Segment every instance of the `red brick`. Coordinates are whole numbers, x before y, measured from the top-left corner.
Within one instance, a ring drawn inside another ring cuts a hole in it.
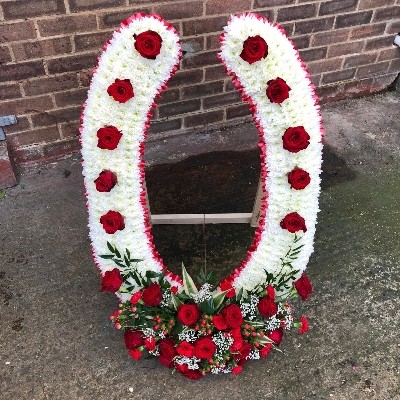
[[[342,58],[336,58],[334,59],[321,60],[317,62],[312,62],[307,64],[307,67],[310,73],[314,75],[314,74],[318,74],[330,71],[340,70],[343,60]]]
[[[120,7],[125,5],[125,0],[68,0],[71,12],[76,12],[88,10],[98,10],[103,8]]]
[[[10,42],[20,40],[33,39],[37,37],[33,22],[26,21],[24,22],[20,22],[7,24],[1,23],[0,26],[0,42]]]
[[[287,5],[294,4],[295,2],[295,0],[255,0],[254,7],[255,8],[268,7],[272,7],[282,5]]]
[[[151,14],[151,8],[147,7],[144,7],[139,10],[126,9],[115,12],[110,12],[99,15],[99,25],[100,29],[110,28],[115,29],[120,25],[122,21],[130,17],[134,12],[141,11],[147,14]]]
[[[307,19],[316,16],[317,8],[315,4],[304,4],[304,5],[285,8],[278,9],[277,19],[279,22],[295,20]]]
[[[50,160],[59,158],[59,157],[79,151],[81,147],[79,142],[77,138],[71,138],[73,139],[68,139],[50,143],[43,145],[42,150],[43,148],[43,160]]]
[[[359,4],[358,8],[359,10],[370,9],[374,9],[380,7],[389,6],[394,4],[395,2],[395,0],[359,0]]]
[[[23,84],[23,88],[25,92],[28,96],[48,93],[60,91],[68,89],[76,88],[79,86],[76,74],[74,73],[65,74],[59,75],[52,77],[47,77],[36,79],[29,80]]]
[[[235,91],[236,92],[231,92],[223,94],[205,97],[203,101],[203,105],[204,109],[208,109],[215,108],[224,107],[224,106],[240,102],[241,101],[241,97],[239,93]]]
[[[183,88],[182,92],[183,96],[182,95],[183,99],[195,98],[202,97],[214,94],[220,93],[223,91],[224,81],[218,81],[214,82],[210,82],[203,84],[196,85],[184,88]]]
[[[55,94],[55,98],[56,104],[59,107],[63,107],[75,105],[79,105],[83,104],[87,97],[87,92],[88,92],[86,88],[82,88],[84,89],[78,89],[70,91],[63,92]]]
[[[400,19],[399,21],[395,21],[388,23],[386,31],[387,34],[398,34],[396,33],[400,32]]]
[[[303,36],[299,36],[292,38],[292,40],[297,48],[298,49],[302,49],[306,48],[310,46],[310,41],[311,37],[310,35],[307,35]]]
[[[379,36],[383,34],[385,30],[386,26],[386,23],[382,23],[378,24],[371,24],[363,26],[354,27],[351,32],[350,39],[353,39],[368,38],[372,36]]]
[[[21,97],[22,95],[20,88],[18,84],[9,84],[5,85],[1,85],[0,88],[0,100],[5,100],[17,98]]]
[[[294,26],[295,26],[294,22],[289,22],[287,23],[282,24],[278,24],[286,33],[286,35],[290,37],[291,36],[293,35]]]
[[[313,75],[311,78],[311,80],[315,87],[318,87],[320,85],[321,81],[322,75]]]
[[[226,14],[242,12],[250,9],[251,5],[251,0],[228,0],[230,1],[222,0],[208,0],[206,3],[206,14],[210,15],[213,14]]]
[[[82,106],[74,107],[67,108],[48,111],[44,113],[40,113],[38,114],[32,115],[32,120],[33,126],[50,126],[59,123],[68,122],[79,119],[82,112]]]
[[[226,78],[227,74],[226,74],[224,66],[222,64],[217,66],[206,68],[205,69],[205,79],[206,81],[215,80]]]
[[[22,114],[29,114],[35,112],[39,112],[52,109],[53,108],[53,104],[50,96],[42,96],[38,97],[22,98],[18,99],[0,103],[0,115],[4,115],[13,114],[17,115]]]
[[[74,138],[79,136],[80,134],[79,129],[80,123],[78,119],[77,121],[73,121],[66,123],[64,123],[60,124],[61,134],[63,139],[70,138]]]
[[[190,112],[197,111],[200,109],[200,99],[194,99],[190,100],[182,101],[163,105],[159,107],[159,114],[160,118],[183,114]]]
[[[206,48],[209,49],[219,49],[220,47],[220,34],[216,34],[214,35],[210,35],[206,37]]]
[[[183,71],[179,71],[173,76],[169,82],[169,87],[184,86],[188,86],[192,85],[201,81],[203,77],[203,72],[200,68],[195,70]]]
[[[17,116],[17,124],[11,125],[4,127],[6,134],[12,133],[29,130],[30,128],[30,123],[28,117],[24,116]]]
[[[400,6],[395,6],[391,7],[387,7],[380,9],[376,10],[373,20],[373,22],[378,21],[383,21],[394,20],[398,18],[400,18]]]
[[[200,51],[204,50],[204,39],[205,38],[203,36],[195,37],[185,39],[181,42],[183,55],[184,55],[184,59],[192,57],[194,54]],[[191,54],[186,54],[189,53]]]
[[[357,73],[356,77],[359,78],[364,78],[370,76],[377,75],[381,75],[385,73],[387,71],[390,64],[390,61],[386,61],[384,62],[378,63],[361,67],[359,67]]]
[[[215,51],[211,51],[207,52],[204,52],[198,53],[191,57],[183,60],[182,64],[184,69],[197,68],[195,67],[199,68],[216,64],[219,64],[220,62],[217,57],[217,52]]]
[[[381,37],[370,39],[366,41],[365,51],[376,50],[378,50],[382,48],[392,47],[393,43],[393,38],[394,37],[391,36],[387,37]]]
[[[314,48],[300,51],[300,55],[303,61],[305,62],[318,60],[323,59],[326,57],[327,51],[327,47],[321,47],[319,48]]]
[[[225,86],[225,92],[228,92],[236,90],[236,87],[235,86],[229,78],[228,79],[227,81],[226,79]]]
[[[154,12],[162,17],[167,20],[173,20],[189,18],[198,17],[203,15],[203,1],[187,1],[182,3],[178,3],[159,5],[154,6]]]
[[[49,74],[54,74],[85,69],[91,67],[95,67],[97,63],[97,54],[83,54],[81,55],[77,55],[65,57],[49,60],[47,62]]]
[[[78,79],[80,83],[80,86],[87,87],[90,85],[90,80],[91,82],[93,72],[93,68],[90,69],[77,72]]]
[[[359,41],[355,42],[352,42],[342,43],[335,45],[330,46],[328,52],[328,57],[332,58],[344,55],[357,53],[361,51],[363,47],[364,43],[363,41]]]
[[[346,57],[344,63],[344,68],[354,67],[362,65],[374,63],[377,57],[377,53],[363,53],[365,54],[361,54],[353,56]]]
[[[54,39],[39,40],[32,42],[25,42],[13,44],[12,47],[15,57],[17,61],[22,61],[27,59],[36,58],[42,58],[48,56],[71,53],[72,49],[71,43],[69,37],[59,37]]]
[[[359,0],[334,0],[330,1],[326,1],[321,3],[319,11],[319,15],[324,15],[335,14],[352,11],[356,9]]]
[[[76,52],[91,50],[96,50],[101,51],[106,41],[112,37],[112,31],[108,31],[106,32],[99,32],[79,35],[79,34],[75,35],[74,39]]]
[[[182,119],[167,119],[169,120],[161,121],[157,121],[152,123],[149,129],[149,135],[160,133],[162,132],[173,131],[181,129],[182,125]]]
[[[191,21],[185,21],[182,23],[183,27],[183,32],[184,36],[189,36],[201,34],[207,34],[213,32],[222,32],[223,28],[227,23],[229,19],[225,16],[216,17],[204,19],[199,19]]]
[[[337,30],[331,30],[331,31],[314,34],[311,42],[314,47],[327,45],[332,44],[336,44],[338,43],[347,41],[348,37],[349,37],[350,29],[341,29]]]
[[[322,84],[330,84],[342,81],[349,80],[354,78],[356,72],[356,68],[352,68],[354,69],[348,69],[340,71],[333,72],[325,74],[323,74],[322,80]]]
[[[52,36],[56,35],[73,33],[98,29],[97,28],[96,16],[93,14],[89,15],[74,15],[62,16],[56,17],[49,19],[38,20],[37,22],[41,36]]]
[[[12,61],[12,59],[10,51],[8,47],[0,47],[0,65],[7,63]]]
[[[167,90],[166,90],[161,93],[161,97],[157,99],[157,103],[160,104],[164,104],[170,102],[175,102],[179,100],[180,100],[180,89],[169,89]]]
[[[364,12],[360,12],[354,13],[341,15],[337,16],[336,23],[335,27],[337,28],[350,27],[358,25],[361,25],[370,23],[372,17],[373,11],[362,11]]]
[[[3,65],[1,68],[0,78],[0,82],[4,82],[17,80],[21,80],[34,77],[40,76],[45,74],[44,66],[42,61],[31,61],[29,62],[14,64]]]
[[[397,73],[400,72],[400,58],[393,60],[390,63],[390,65],[388,71],[391,72],[393,71]]]
[[[32,129],[31,130],[14,134],[11,136],[9,136],[9,141],[12,147],[14,148],[38,143],[55,141],[61,139],[56,125],[51,127]]]
[[[400,48],[398,47],[393,47],[393,48],[385,50],[382,50],[380,53],[377,61],[383,61],[395,59],[400,58]]]
[[[330,30],[333,26],[334,21],[334,17],[326,17],[322,18],[312,19],[305,21],[295,21],[295,35],[297,35],[317,32]]]
[[[16,185],[17,183],[12,157],[9,151],[9,147],[6,141],[1,141],[0,144],[0,189],[11,187]]]
[[[226,110],[226,117],[228,120],[236,118],[250,117],[251,115],[248,104],[241,104],[232,107],[228,107]]]
[[[224,115],[224,111],[222,110],[215,110],[217,111],[205,112],[185,117],[184,119],[184,123],[185,127],[207,126],[206,125],[218,122],[223,121]]]
[[[38,16],[58,14],[65,13],[65,6],[63,0],[18,0],[14,1],[2,2],[3,12],[5,19],[24,19]]]

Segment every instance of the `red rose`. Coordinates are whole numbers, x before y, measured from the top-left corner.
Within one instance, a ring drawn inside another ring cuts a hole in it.
[[[138,303],[142,296],[142,292],[141,291],[137,291],[139,292],[134,293],[131,298],[130,301],[130,303],[135,305],[136,304]]]
[[[291,152],[296,153],[307,148],[309,144],[310,135],[306,131],[303,126],[296,126],[298,127],[293,127],[286,129],[282,138],[283,142],[283,148]]]
[[[234,375],[241,373],[243,371],[243,367],[239,365],[236,365],[232,370],[232,374],[236,374]]]
[[[242,347],[243,343],[243,338],[241,332],[242,331],[238,328],[234,328],[236,329],[232,329],[229,333],[234,341],[230,348],[230,351],[234,352],[234,351],[238,350]]]
[[[137,349],[132,349],[134,350],[130,350],[129,352],[132,358],[136,359],[134,360],[138,360],[142,357],[142,353],[141,351]]]
[[[298,280],[294,282],[294,285],[297,291],[297,292],[304,302],[308,297],[313,292],[312,285],[308,278],[304,273]]]
[[[94,182],[96,186],[96,190],[99,192],[109,192],[113,189],[117,182],[117,178],[116,174],[109,170],[105,170],[100,173],[98,177]]]
[[[272,348],[272,344],[271,343],[267,343],[266,345],[259,350],[260,357],[262,358],[266,358],[270,352],[271,348]]]
[[[247,342],[243,342],[242,346],[238,349],[238,353],[234,354],[234,358],[236,362],[237,361],[245,359],[250,353],[253,347],[252,344],[251,344]]]
[[[159,284],[155,282],[153,282],[153,283],[144,289],[142,295],[142,299],[145,305],[148,306],[158,306],[160,303],[162,299],[162,292],[161,288]]]
[[[151,351],[155,350],[156,346],[156,340],[154,336],[149,336],[149,337],[145,339],[144,343],[147,350]]]
[[[180,306],[179,306],[177,315],[179,320],[183,325],[190,326],[195,324],[198,320],[200,316],[200,310],[198,306],[194,304],[184,304]]]
[[[275,290],[273,286],[269,285],[266,288],[267,294],[273,301],[275,298]]]
[[[265,318],[269,318],[276,314],[278,312],[278,308],[276,303],[274,301],[270,296],[266,295],[267,296],[262,297],[259,302],[257,306],[258,309],[261,316]]]
[[[243,44],[243,49],[240,55],[241,58],[251,64],[260,60],[268,55],[268,46],[264,39],[258,35],[256,36],[250,37],[245,40]]]
[[[136,35],[134,35],[135,41],[134,47],[140,54],[142,56],[149,59],[155,59],[160,52],[162,43],[162,39],[160,35],[153,31],[149,30]]]
[[[225,321],[224,317],[220,314],[216,315],[215,314],[212,318],[212,321],[216,328],[221,331],[227,329],[228,327],[227,323]]]
[[[128,349],[132,350],[144,344],[144,338],[142,332],[140,331],[125,330],[124,335],[124,339],[125,345]]]
[[[105,291],[114,292],[118,291],[123,282],[123,279],[118,268],[114,268],[114,269],[110,271],[106,271],[102,278],[102,282],[100,291]]]
[[[132,85],[129,79],[127,79],[121,80],[117,78],[107,89],[107,93],[115,100],[121,103],[125,103],[126,102],[130,99],[134,97],[134,93]]]
[[[182,341],[179,345],[176,350],[179,355],[188,357],[192,357],[194,352],[194,347],[189,343],[185,341]]]
[[[240,328],[243,323],[243,316],[240,307],[235,304],[232,304],[225,307],[224,308],[221,312],[228,326],[232,328]]]
[[[279,104],[283,102],[285,100],[289,98],[289,92],[291,89],[286,83],[284,80],[278,77],[278,78],[268,81],[267,84],[268,85],[266,91],[267,97],[269,98],[270,102]]]
[[[100,128],[97,132],[98,141],[98,145],[97,146],[102,149],[113,150],[117,147],[122,136],[122,134],[116,127],[112,126],[105,126],[107,127]]]
[[[182,375],[188,378],[193,380],[197,380],[203,377],[202,373],[197,369],[198,370],[193,370],[187,369],[183,371],[181,371]]]
[[[299,329],[299,333],[302,334],[303,334],[308,331],[309,327],[308,321],[306,317],[305,316],[301,316],[300,321],[301,321],[301,325]]]
[[[290,187],[297,190],[301,190],[308,186],[311,180],[308,172],[302,169],[298,168],[297,168],[293,170],[288,174],[288,183],[292,186]]]
[[[159,341],[159,353],[160,351],[159,359],[164,365],[170,368],[172,368],[174,363],[173,364],[173,360],[176,355],[177,354],[175,349],[174,342],[170,339],[163,339]]]
[[[217,347],[210,337],[205,337],[200,339],[199,340],[198,338],[194,344],[194,356],[201,359],[207,359],[212,358],[216,351]]]
[[[281,329],[277,329],[271,332],[266,336],[270,339],[274,341],[277,346],[278,346],[281,344],[283,336],[283,330]]]
[[[230,281],[226,279],[225,279],[220,283],[219,287],[222,292],[227,291],[226,296],[227,298],[231,298],[235,296],[235,290]]]
[[[125,227],[124,218],[119,212],[113,211],[110,210],[100,218],[100,222],[103,226],[103,229],[109,234],[113,234],[119,230],[123,230]]]
[[[287,229],[289,232],[294,233],[299,232],[297,231],[303,230],[303,233],[307,231],[304,218],[300,216],[297,212],[293,212],[291,213],[286,215],[282,221],[280,223],[281,228],[283,229]]]

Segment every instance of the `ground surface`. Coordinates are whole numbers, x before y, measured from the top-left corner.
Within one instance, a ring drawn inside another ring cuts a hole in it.
[[[288,333],[282,347],[285,353],[273,352],[267,360],[249,363],[240,376],[212,376],[196,383],[174,374],[154,360],[134,362],[124,348],[121,332],[116,331],[107,320],[117,304],[113,295],[99,293],[99,277],[91,259],[80,165],[76,157],[24,172],[20,186],[7,191],[0,203],[0,398],[9,400],[36,399],[74,400],[153,399],[272,399],[276,400],[323,399],[368,399],[391,400],[400,399],[400,314],[399,309],[400,261],[400,181],[398,177],[400,162],[400,100],[393,92],[381,95],[324,106],[323,113],[326,129],[324,179],[315,251],[310,261],[308,273],[314,284],[315,294],[303,307],[313,328],[304,336]],[[150,143],[147,154],[151,166],[147,176],[151,206],[154,213],[251,211],[258,174],[255,127],[244,125],[228,131],[197,134]],[[207,266],[222,275],[237,265],[252,237],[252,228],[241,226],[191,227],[156,227],[154,231],[156,244],[167,265],[176,270],[183,260],[191,270],[199,270],[207,253]]]

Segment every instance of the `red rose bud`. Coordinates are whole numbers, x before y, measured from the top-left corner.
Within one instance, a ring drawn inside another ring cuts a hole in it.
[[[302,315],[300,319],[301,325],[299,329],[299,333],[302,334],[303,334],[308,331],[309,327],[308,321],[306,317]]]
[[[288,183],[292,186],[290,187],[297,190],[301,190],[308,186],[311,180],[308,172],[302,169],[298,168],[297,168],[293,170],[288,174]]]
[[[286,215],[282,221],[280,223],[281,228],[283,229],[287,229],[290,233],[295,233],[301,230],[304,232],[308,231],[307,230],[304,218],[300,216],[297,212],[293,212],[291,213]]]
[[[181,371],[182,375],[188,378],[193,380],[197,380],[203,377],[203,375],[198,369],[196,370],[192,370],[188,369],[184,371]]]
[[[109,170],[105,170],[100,173],[98,177],[94,182],[96,186],[96,190],[99,192],[109,192],[113,189],[117,182],[117,178],[116,174]]]
[[[253,347],[252,344],[251,344],[247,342],[243,342],[242,346],[238,349],[238,353],[234,354],[234,357],[235,361],[245,360],[246,358],[250,353]],[[242,363],[241,365],[243,365]]]
[[[269,98],[270,102],[279,104],[289,98],[289,92],[291,89],[286,83],[284,80],[278,77],[276,79],[268,81],[267,84],[268,85],[266,91],[267,97]]]
[[[142,299],[145,305],[150,307],[154,307],[159,305],[162,299],[162,292],[161,288],[159,284],[155,282],[153,282],[153,283],[144,289],[142,295]]]
[[[143,292],[139,291],[135,293],[134,293],[131,298],[130,301],[131,304],[137,304],[141,298],[142,297],[142,293]]]
[[[142,357],[142,355],[141,351],[137,349],[134,349],[129,351],[130,354],[133,359],[138,360]]]
[[[114,269],[110,271],[106,271],[102,278],[101,291],[117,292],[120,288],[123,282],[123,279],[118,268],[114,268]]]
[[[293,283],[295,287],[297,292],[302,299],[303,301],[307,300],[308,296],[313,293],[312,285],[308,277],[304,274],[298,279],[298,280]]]
[[[156,341],[154,336],[149,336],[151,337],[146,338],[144,342],[145,346],[148,351],[152,351],[155,350],[156,346]]]
[[[260,299],[259,303],[258,303],[257,307],[261,316],[265,318],[269,318],[276,314],[277,314],[278,310],[277,304],[267,295]]]
[[[266,358],[270,352],[270,351],[272,347],[271,343],[267,343],[266,345],[259,350],[260,356],[262,358]]]
[[[266,288],[267,294],[273,301],[275,298],[275,290],[273,286],[269,285]]]
[[[123,230],[125,227],[124,218],[119,212],[113,211],[110,210],[100,218],[100,222],[103,226],[103,229],[109,234],[113,234],[119,230]]]
[[[200,315],[200,311],[199,307],[195,304],[184,304],[178,307],[178,313],[177,315],[178,319],[183,325],[190,326],[194,325],[199,319]]]
[[[175,349],[174,342],[170,339],[163,339],[159,341],[159,353],[160,351],[159,359],[161,363],[170,368],[172,368],[174,364],[173,360],[176,355],[177,354]]]
[[[135,42],[134,46],[136,50],[140,53],[140,55],[148,59],[155,59],[160,52],[162,43],[162,39],[160,35],[156,32],[149,30],[133,36],[135,37]]]
[[[220,314],[216,315],[215,315],[212,317],[212,321],[216,328],[221,331],[227,329],[228,327],[227,323],[225,321],[224,317]]]
[[[185,341],[184,341],[180,343],[176,350],[179,355],[188,357],[192,357],[194,353],[194,347],[189,343]]]
[[[283,142],[283,148],[291,152],[296,153],[307,148],[309,144],[310,135],[306,131],[303,126],[296,126],[298,127],[293,127],[286,129],[282,138]]]
[[[263,58],[267,57],[268,53],[268,46],[264,39],[258,35],[251,37],[247,38],[243,44],[243,49],[240,55],[241,58],[251,64],[260,60]]]
[[[200,339],[199,340],[198,338],[194,344],[194,356],[201,359],[207,359],[212,358],[216,351],[217,347],[210,337],[205,337]]]
[[[230,281],[226,279],[225,279],[220,283],[219,287],[222,292],[227,291],[226,296],[227,298],[231,298],[235,296],[235,290]]]
[[[113,150],[117,147],[122,136],[122,134],[116,127],[112,126],[101,127],[97,132],[98,142],[98,147],[102,149]]]
[[[275,343],[278,347],[281,343],[283,338],[283,330],[281,329],[276,329],[268,334],[267,337],[275,342]]]
[[[107,93],[116,101],[123,103],[127,102],[130,99],[134,97],[134,93],[132,85],[129,79],[127,79],[121,80],[117,78],[107,89]]]
[[[144,344],[144,338],[142,332],[140,331],[125,330],[124,335],[124,339],[125,345],[128,349],[132,350]]]
[[[243,367],[239,365],[235,366],[232,370],[232,374],[235,374],[236,375],[242,372],[243,371]]]
[[[229,350],[233,352],[238,350],[242,347],[243,343],[243,339],[240,328],[234,328],[236,329],[232,329],[229,333],[233,339],[234,341]]]
[[[240,328],[243,323],[243,316],[240,307],[235,304],[231,304],[225,307],[224,307],[221,313],[223,316],[228,326],[232,328]]]

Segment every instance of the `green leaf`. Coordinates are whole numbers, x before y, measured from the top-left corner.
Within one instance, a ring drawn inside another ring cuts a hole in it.
[[[213,299],[208,299],[210,300],[203,301],[199,306],[202,312],[209,315],[214,315],[215,309]]]
[[[236,301],[239,302],[240,302],[241,298],[242,300],[244,290],[243,287],[242,287],[239,292],[236,296]]]
[[[130,259],[130,262],[133,263],[138,263],[144,260],[142,259]]]
[[[105,259],[113,259],[114,257],[114,255],[101,255],[98,257]]]
[[[126,254],[129,260],[131,257],[129,249],[126,249]]]
[[[128,257],[125,255],[124,256],[124,260],[127,267],[131,266],[130,265],[130,262]]]
[[[113,253],[115,253],[114,247],[113,247],[111,243],[107,241],[107,246],[109,250]]]
[[[0,190],[0,200],[4,199],[6,196],[6,192],[4,190]]]
[[[121,258],[121,255],[117,248],[115,246],[115,251],[114,251],[116,256],[119,258]]]
[[[163,274],[158,273],[154,271],[146,271],[146,277],[149,278],[157,278],[161,276]]]
[[[193,280],[188,273],[182,262],[182,269],[183,277],[184,289],[187,295],[192,294],[196,294],[199,292],[198,291]]]
[[[173,294],[171,296],[171,301],[172,305],[176,311],[180,305],[183,305],[183,302],[178,298],[180,297],[178,297]]]
[[[230,290],[226,290],[228,291],[221,292],[214,295],[212,300],[213,300],[214,309],[217,311],[223,303],[224,300],[226,295]]]

